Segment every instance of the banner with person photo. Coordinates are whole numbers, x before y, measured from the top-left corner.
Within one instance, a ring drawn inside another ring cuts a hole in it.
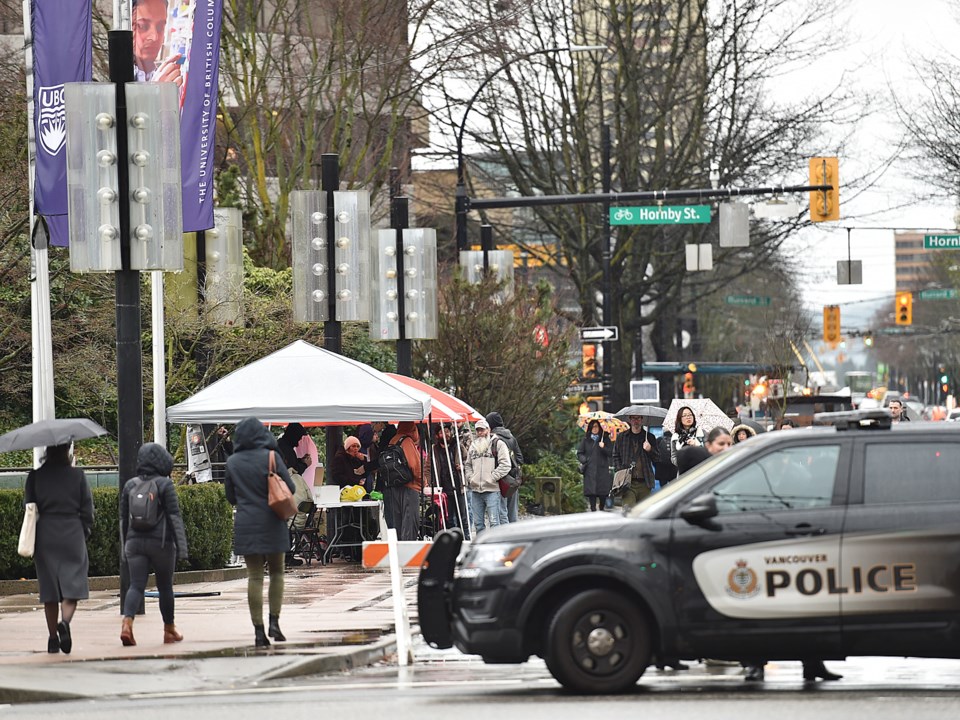
[[[77,0],[67,3],[57,0],[32,0],[29,5],[29,30],[26,35],[27,71],[33,78],[32,117],[35,144],[35,174],[34,197],[36,212],[46,219],[51,244],[61,246],[68,245],[66,167],[66,118],[64,100],[64,84],[68,82],[84,82],[92,79],[92,21],[91,0]]]
[[[174,82],[180,88],[182,204],[184,233],[213,228],[213,194],[214,142],[217,114],[220,34],[222,15],[222,0],[131,0],[131,25],[133,34],[135,76],[138,81]]]

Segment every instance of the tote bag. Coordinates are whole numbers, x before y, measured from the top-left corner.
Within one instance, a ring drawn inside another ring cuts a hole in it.
[[[280,519],[287,520],[297,514],[297,508],[292,494],[285,482],[275,471],[274,451],[270,451],[267,480],[268,484],[268,505]]]
[[[19,537],[18,552],[21,557],[33,557],[35,550],[36,527],[38,518],[37,503],[30,502],[25,505],[24,517]]]

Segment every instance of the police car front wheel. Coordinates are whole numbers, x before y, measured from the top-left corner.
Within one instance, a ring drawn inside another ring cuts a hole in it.
[[[622,692],[634,686],[651,659],[651,641],[649,627],[641,612],[621,594],[611,590],[598,589],[580,593],[565,601],[554,614],[549,624],[545,657],[547,666],[554,678],[569,690],[587,694]]]

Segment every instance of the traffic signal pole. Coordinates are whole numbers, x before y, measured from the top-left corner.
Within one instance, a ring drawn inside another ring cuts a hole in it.
[[[810,192],[821,192],[834,190],[834,185],[807,185],[791,186],[779,185],[750,188],[714,188],[620,192],[513,197],[472,198],[466,197],[464,201],[464,211],[509,208],[533,207],[559,205],[603,203],[613,204],[634,201],[663,202],[674,200],[703,199],[721,199],[745,196],[780,195]]]
[[[609,200],[604,203],[602,227],[602,246],[601,250],[603,294],[602,313],[602,325],[607,326],[613,325],[613,314],[611,308],[613,290],[611,264],[612,259],[610,213],[611,204]],[[612,381],[615,376],[613,344],[605,340],[602,344],[602,356],[603,360],[601,380],[603,409],[610,412],[616,412],[612,407]],[[604,194],[610,196],[612,183],[612,170],[611,163],[612,147],[610,127],[605,123],[601,123],[602,189]]]

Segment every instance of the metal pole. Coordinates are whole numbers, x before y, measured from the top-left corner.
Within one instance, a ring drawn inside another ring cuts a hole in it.
[[[340,179],[339,174],[339,155],[334,153],[321,154],[321,189],[325,193],[326,205],[327,265],[330,270],[327,274],[328,282],[328,319],[324,324],[324,346],[326,350],[340,354],[342,349],[342,336],[340,323],[337,319],[335,276],[336,258],[335,254],[336,226],[334,199],[334,192],[339,190]],[[342,429],[338,426],[328,426],[325,433],[326,443],[326,468],[329,473],[335,452],[342,443]]]
[[[136,474],[137,453],[143,442],[143,410],[142,355],[140,315],[140,271],[130,270],[130,246],[129,179],[126,159],[128,155],[125,91],[125,83],[134,81],[133,41],[132,31],[115,31],[108,32],[109,80],[115,84],[117,121],[118,180],[121,256],[122,269],[115,272],[116,289],[118,460],[118,483],[121,490],[126,481]],[[129,582],[128,567],[121,557],[120,562],[121,600],[125,595]]]
[[[485,279],[488,276],[490,267],[489,262],[489,253],[495,249],[493,238],[492,226],[488,224],[483,224],[480,229],[481,241],[481,248],[483,255],[483,275]]]
[[[603,207],[602,232],[602,290],[603,294],[602,311],[602,324],[607,327],[613,324],[611,305],[613,293],[611,267],[611,250],[610,201],[606,200]],[[613,344],[609,342],[602,342],[603,363],[601,376],[602,386],[603,410],[612,404],[612,384],[615,377]],[[602,179],[602,192],[609,197],[611,191],[612,179],[611,157],[612,151],[611,133],[609,125],[602,121],[601,126]],[[601,96],[601,116],[603,105]]]
[[[399,337],[396,343],[397,363],[397,373],[406,376],[412,376],[412,341],[406,338],[405,331],[406,312],[405,307],[405,257],[403,239],[403,230],[409,226],[409,198],[398,195],[391,198],[391,226],[396,232],[396,249],[398,264],[398,297]]]
[[[603,203],[607,202],[616,203],[635,201],[665,202],[670,200],[695,199],[730,198],[741,196],[776,195],[832,190],[834,185],[818,185],[787,186],[781,185],[747,188],[719,188],[685,189],[599,193],[511,197],[468,198],[468,210],[532,207],[559,205]]]

